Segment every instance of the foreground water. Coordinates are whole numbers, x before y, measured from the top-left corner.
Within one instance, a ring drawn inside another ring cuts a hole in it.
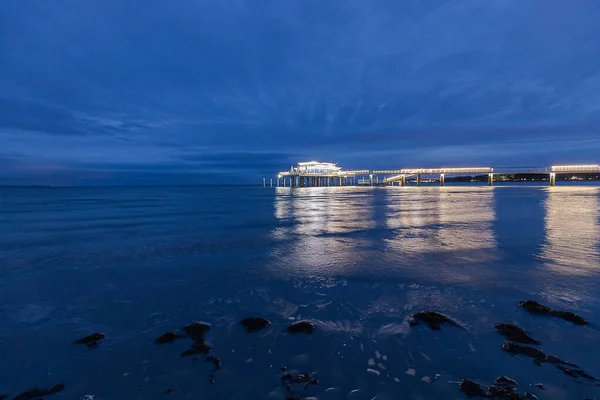
[[[55,188],[0,188],[0,392],[14,396],[30,388],[66,384],[65,391],[47,398],[76,399],[92,394],[97,399],[281,399],[294,394],[322,399],[466,399],[456,384],[464,377],[488,384],[501,374],[518,380],[521,393],[528,390],[542,399],[580,399],[600,395],[595,383],[567,376],[549,363],[537,367],[530,358],[509,355],[501,349],[505,339],[494,331],[495,323],[517,323],[543,344],[538,348],[579,365],[591,375],[600,376],[600,216],[599,187],[507,187],[337,188]],[[186,338],[164,346],[153,343],[160,334],[198,320],[213,324],[207,339],[223,362],[210,384],[212,363],[179,356],[190,344]],[[575,311],[593,323],[581,327],[557,318],[530,315],[517,306],[519,300],[535,299],[554,308]],[[465,323],[465,330],[447,326],[436,332],[424,325],[409,327],[405,317],[424,309],[447,313]],[[320,385],[296,385],[289,393],[280,379],[283,367],[313,374]],[[268,329],[249,335],[238,322],[248,316],[265,316],[273,322]],[[308,318],[317,324],[313,335],[290,335],[285,331],[289,322]],[[72,342],[92,332],[106,332],[107,338],[91,351]]]

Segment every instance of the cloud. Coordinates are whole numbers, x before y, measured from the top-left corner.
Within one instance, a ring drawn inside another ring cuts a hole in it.
[[[126,1],[108,0],[95,4],[71,0],[56,0],[31,7],[25,2],[13,1],[0,5],[2,33],[0,40],[0,153],[21,157],[27,163],[53,163],[68,166],[65,171],[104,171],[165,179],[159,174],[179,174],[187,179],[200,171],[241,176],[252,182],[272,170],[276,172],[301,159],[323,158],[357,168],[404,163],[423,165],[441,163],[517,162],[519,157],[538,163],[566,156],[562,148],[574,148],[583,159],[598,148],[593,140],[600,122],[600,60],[598,49],[600,2],[584,1],[569,4],[556,0],[542,2],[458,0],[450,1],[384,1],[373,3],[356,0],[307,1],[183,0],[172,3],[148,0],[142,9]],[[32,178],[42,172],[29,171]]]

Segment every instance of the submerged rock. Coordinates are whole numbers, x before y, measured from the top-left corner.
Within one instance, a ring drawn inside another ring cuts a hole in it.
[[[539,389],[541,390],[545,390],[545,389],[544,385],[540,383],[537,383],[533,386],[535,386]]]
[[[178,339],[183,338],[183,336],[176,332],[166,332],[160,336],[156,339],[155,340],[156,343],[161,344],[170,343]]]
[[[299,384],[304,383],[304,390],[306,390],[309,385],[318,385],[319,381],[313,377],[311,373],[299,373],[294,375],[290,372],[285,372],[281,378],[282,382],[288,382],[287,387],[287,391],[291,391],[293,384]]]
[[[206,355],[211,351],[211,347],[208,345],[203,341],[195,341],[197,342],[193,343],[191,347],[182,353],[181,354],[182,357],[198,355],[198,354],[202,354]]]
[[[476,382],[469,380],[463,379],[459,384],[461,391],[465,393],[469,398],[476,397],[488,397],[487,392],[484,390],[482,385]]]
[[[222,362],[220,358],[215,356],[208,356],[204,359],[208,362],[212,362],[214,365],[214,367],[213,372],[219,370],[221,366]]]
[[[101,340],[103,340],[106,336],[105,334],[101,333],[94,333],[90,335],[82,338],[74,342],[77,344],[84,344],[88,346],[88,348],[93,348],[97,346]]]
[[[519,394],[514,386],[516,386],[517,382],[510,378],[504,376],[496,379],[494,385],[489,385],[486,391],[482,385],[473,381],[464,379],[459,385],[460,388],[469,398],[474,397],[479,397],[504,400],[537,400],[536,396],[528,392],[523,394]]]
[[[14,398],[14,400],[37,400],[41,399],[46,396],[58,393],[65,389],[65,385],[61,384],[58,384],[48,389],[42,389],[36,388],[22,393]]]
[[[497,377],[494,383],[496,385],[503,386],[507,386],[511,387],[518,386],[518,384],[515,380],[510,378],[506,376]]]
[[[553,316],[566,320],[578,325],[586,325],[589,323],[585,319],[571,312],[565,311],[560,311],[554,310],[535,301],[531,300],[519,302],[519,305],[530,313],[538,315],[542,315]]]
[[[520,343],[529,344],[533,344],[537,345],[541,344],[539,341],[531,337],[520,327],[516,325],[512,324],[499,324],[495,327],[497,332],[504,336],[511,341]]]
[[[509,342],[505,342],[502,347],[503,350],[511,354],[520,355],[524,355],[534,359],[537,365],[541,365],[544,361],[545,362],[557,365],[562,365],[574,367],[579,368],[577,365],[564,361],[555,356],[551,355],[546,355],[543,351],[527,346],[516,343]]]
[[[570,376],[577,379],[578,378],[582,378],[586,380],[593,381],[598,381],[598,378],[596,378],[588,374],[584,371],[578,368],[575,369],[566,367],[562,365],[555,365],[556,368],[560,370],[566,375]]]
[[[440,330],[441,325],[446,324],[452,325],[460,328],[464,327],[462,323],[455,319],[449,316],[433,311],[424,311],[411,315],[408,320],[410,325],[413,326],[417,325],[422,322],[428,325],[431,329],[436,330]]]
[[[268,319],[260,317],[249,317],[241,321],[241,325],[244,326],[249,333],[253,333],[266,328],[272,323]]]
[[[187,325],[183,328],[187,335],[193,339],[196,340],[204,339],[206,335],[212,328],[211,324],[204,322],[194,322]]]
[[[297,333],[304,333],[308,334],[312,333],[315,327],[314,323],[310,322],[312,321],[302,320],[304,321],[299,321],[295,322],[288,326],[287,331],[294,334]]]
[[[4,400],[8,398],[8,395],[4,394],[0,394],[0,400]]]

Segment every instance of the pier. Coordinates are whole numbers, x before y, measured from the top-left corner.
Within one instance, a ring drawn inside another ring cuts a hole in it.
[[[493,186],[495,176],[524,174],[547,175],[550,186],[556,186],[556,175],[563,174],[600,173],[600,165],[559,165],[546,167],[465,167],[396,169],[382,170],[344,170],[335,163],[311,161],[299,163],[288,171],[279,172],[276,179],[275,185],[285,187],[316,187],[339,186],[406,186],[409,179],[415,181],[417,186],[421,186],[424,176],[437,176],[440,186],[445,186],[446,176],[487,175],[487,185]],[[273,179],[270,177],[270,186],[273,187]],[[265,177],[262,182],[265,187],[267,181]]]

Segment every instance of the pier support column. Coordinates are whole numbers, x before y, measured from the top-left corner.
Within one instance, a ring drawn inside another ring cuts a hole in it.
[[[551,173],[550,174],[550,186],[552,187],[556,185],[556,174],[557,173],[553,172]]]
[[[489,173],[488,176],[488,186],[493,186],[493,173]]]
[[[444,174],[440,174],[440,186],[444,186],[445,184],[445,176]]]
[[[421,186],[421,175],[419,174],[417,174],[417,185],[418,187]]]
[[[406,186],[406,177],[404,176],[402,176],[400,182],[400,184],[402,187]]]
[[[263,178],[263,187],[266,187],[266,178]]]
[[[373,176],[371,173],[369,176],[369,185],[372,186],[373,186]]]
[[[270,187],[273,187],[273,178],[270,178]]]

